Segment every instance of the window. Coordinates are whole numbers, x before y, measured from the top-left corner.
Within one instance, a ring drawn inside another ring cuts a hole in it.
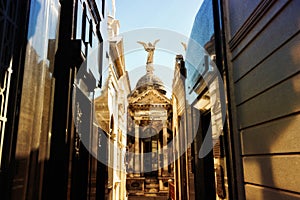
[[[78,0],[77,5],[76,20],[76,34],[75,39],[81,39],[82,35],[82,27],[83,23],[81,22],[83,22],[82,17],[83,19],[83,7],[80,0],[79,2]]]

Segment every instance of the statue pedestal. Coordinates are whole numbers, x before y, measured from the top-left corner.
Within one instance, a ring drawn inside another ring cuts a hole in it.
[[[147,73],[153,73],[154,69],[154,67],[153,63],[147,63],[146,68]]]

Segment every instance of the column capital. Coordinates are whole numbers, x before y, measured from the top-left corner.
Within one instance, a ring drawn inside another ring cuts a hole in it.
[[[140,124],[140,120],[134,120],[134,122],[135,126],[139,126]]]
[[[162,121],[163,123],[163,128],[167,128],[168,126],[168,120],[164,120]]]

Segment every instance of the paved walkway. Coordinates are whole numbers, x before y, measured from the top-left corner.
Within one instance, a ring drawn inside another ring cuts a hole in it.
[[[128,200],[166,200],[169,198],[165,197],[158,197],[160,196],[156,197],[147,197],[139,196],[135,196],[133,197],[129,197]]]

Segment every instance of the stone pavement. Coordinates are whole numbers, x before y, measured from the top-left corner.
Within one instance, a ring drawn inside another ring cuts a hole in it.
[[[168,198],[164,196],[163,198],[162,196],[152,197],[138,196],[132,196],[127,199],[129,200],[168,200]]]

